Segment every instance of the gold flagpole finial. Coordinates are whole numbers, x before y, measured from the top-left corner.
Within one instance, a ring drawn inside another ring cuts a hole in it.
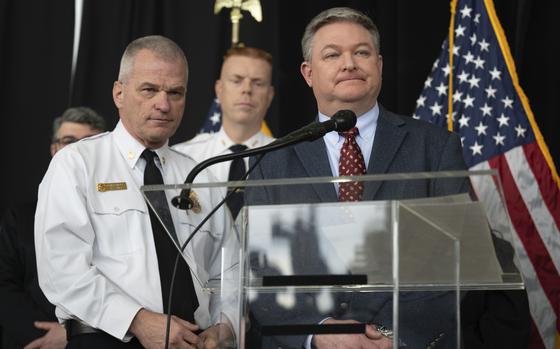
[[[222,8],[231,8],[230,17],[232,25],[232,47],[239,46],[239,25],[240,21],[243,17],[241,10],[248,11],[257,22],[262,22],[262,9],[259,0],[216,0],[214,8],[214,13],[216,14],[220,12]]]

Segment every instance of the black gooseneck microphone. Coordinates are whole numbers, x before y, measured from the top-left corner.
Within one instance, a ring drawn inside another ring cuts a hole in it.
[[[223,155],[210,158],[200,163],[193,168],[186,178],[184,184],[191,184],[199,173],[206,168],[214,164],[239,158],[255,155],[262,154],[282,148],[287,146],[305,141],[312,141],[317,139],[332,131],[342,132],[350,130],[356,123],[357,118],[354,112],[350,110],[340,110],[333,115],[329,120],[322,122],[314,122],[266,145],[261,147],[250,149],[240,152]],[[179,209],[188,210],[193,208],[193,202],[189,199],[190,189],[183,189],[180,194],[172,199],[172,204]]]

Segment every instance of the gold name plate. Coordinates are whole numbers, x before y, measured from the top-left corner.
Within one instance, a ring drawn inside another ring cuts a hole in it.
[[[97,191],[100,192],[112,191],[121,190],[126,190],[127,186],[126,182],[118,182],[114,183],[98,183],[97,186]]]

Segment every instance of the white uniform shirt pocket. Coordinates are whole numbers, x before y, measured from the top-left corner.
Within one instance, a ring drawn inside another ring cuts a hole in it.
[[[148,239],[153,240],[152,236],[145,231],[150,226],[146,203],[140,193],[130,188],[129,189],[101,192],[94,191],[89,198],[93,213],[91,218],[96,236],[94,247],[101,255],[110,256],[116,256],[130,254],[142,249],[154,243],[146,241]]]

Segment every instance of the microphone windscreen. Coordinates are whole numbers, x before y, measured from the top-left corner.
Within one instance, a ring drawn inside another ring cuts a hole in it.
[[[338,110],[331,118],[335,123],[335,131],[340,132],[344,132],[349,130],[353,128],[356,124],[357,118],[354,112],[350,110]]]

